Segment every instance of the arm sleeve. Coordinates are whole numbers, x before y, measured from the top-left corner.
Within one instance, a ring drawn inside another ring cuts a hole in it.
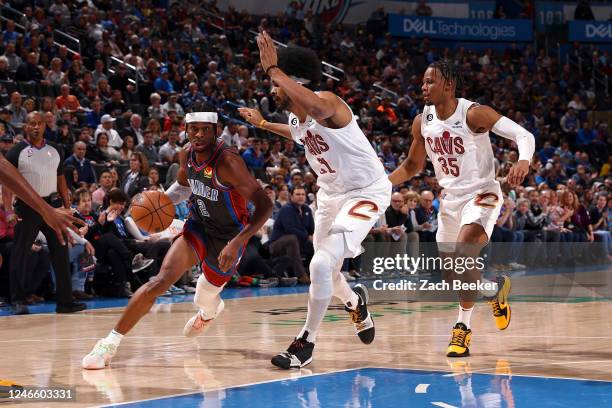
[[[132,217],[126,217],[125,220],[125,224],[129,234],[133,237],[138,240],[145,240],[146,238],[140,231]]]
[[[165,193],[171,200],[175,204],[180,203],[190,198],[191,194],[191,188],[189,187],[180,185],[176,180],[166,191]]]
[[[519,160],[526,160],[531,162],[535,149],[535,139],[532,133],[531,133],[513,121],[506,117],[502,116],[495,124],[492,129],[496,134],[513,141],[517,144],[519,152]]]

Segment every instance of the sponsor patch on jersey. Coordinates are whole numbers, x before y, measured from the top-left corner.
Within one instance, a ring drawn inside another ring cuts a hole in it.
[[[209,166],[204,169],[204,177],[208,178],[212,178],[213,171],[212,167]]]

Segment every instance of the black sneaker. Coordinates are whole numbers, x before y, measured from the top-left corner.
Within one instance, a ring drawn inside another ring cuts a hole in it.
[[[87,308],[85,303],[73,302],[66,304],[57,304],[56,309],[56,313],[65,314],[73,313],[85,310]]]
[[[315,344],[307,341],[308,332],[305,332],[303,336],[294,340],[286,351],[272,358],[271,362],[274,366],[285,369],[296,368],[301,368],[309,364],[312,360],[313,351]]]
[[[357,334],[363,344],[368,344],[372,343],[375,337],[375,329],[372,317],[367,308],[368,298],[369,300],[367,288],[363,284],[358,284],[353,287],[353,291],[358,295],[359,303],[354,310],[347,306],[353,306],[351,305],[345,306],[345,310],[349,313]]]
[[[30,313],[30,312],[27,306],[22,302],[16,302],[11,305],[11,313],[14,315],[25,315]]]

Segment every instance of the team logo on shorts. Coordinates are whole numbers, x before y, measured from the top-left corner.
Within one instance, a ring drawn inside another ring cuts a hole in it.
[[[482,207],[489,208],[495,208],[499,200],[498,196],[494,193],[493,193],[488,192],[477,195],[474,201],[475,204]]]
[[[426,118],[426,119],[428,122],[433,120],[433,114],[428,114]]]
[[[208,178],[212,178],[213,168],[209,166],[204,169],[204,177]]]

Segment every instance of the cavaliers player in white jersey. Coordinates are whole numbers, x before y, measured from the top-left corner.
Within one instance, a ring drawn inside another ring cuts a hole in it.
[[[424,73],[422,89],[425,103],[424,112],[416,117],[412,126],[413,139],[407,158],[389,177],[394,186],[407,181],[424,167],[426,153],[433,164],[438,182],[443,188],[441,196],[436,239],[441,257],[477,257],[482,249],[488,242],[501,209],[503,197],[500,185],[495,179],[494,160],[488,131],[516,142],[520,157],[508,173],[507,182],[512,186],[520,185],[527,174],[535,148],[535,141],[532,134],[511,120],[501,115],[489,106],[480,105],[462,98],[456,98],[455,93],[460,77],[450,62],[442,60],[431,64]],[[460,303],[459,317],[452,331],[452,338],[447,350],[447,357],[468,357],[471,336],[470,321],[476,295],[475,291],[461,291],[459,295]],[[504,276],[498,283],[496,291],[482,293],[489,298],[497,328],[501,330],[507,329],[512,314],[507,300],[510,290],[510,279]],[[482,280],[479,269],[467,270],[462,276],[452,273],[444,274],[468,283]]]
[[[321,62],[313,51],[298,46],[277,50],[268,34],[264,32],[257,37],[262,66],[274,84],[273,93],[281,108],[290,110],[289,124],[270,123],[264,120],[259,112],[246,108],[240,108],[241,115],[252,124],[304,145],[308,162],[318,176],[317,210],[315,214],[315,231],[313,235],[314,255],[309,266],[311,283],[309,292],[308,311],[305,325],[286,351],[272,358],[272,364],[283,369],[303,367],[311,362],[317,332],[333,295],[337,297],[349,312],[358,336],[363,343],[368,344],[374,340],[375,330],[372,318],[367,309],[368,294],[365,286],[357,285],[352,290],[340,272],[344,257],[353,258],[361,253],[361,243],[377,220],[389,205],[392,187],[374,150],[357,124],[356,118],[346,103],[332,92],[314,92],[321,79]]]

